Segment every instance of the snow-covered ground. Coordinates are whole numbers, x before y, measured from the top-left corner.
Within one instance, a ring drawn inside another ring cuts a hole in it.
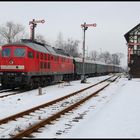
[[[123,77],[115,82],[110,84],[110,86],[106,88],[95,97],[89,101],[83,104],[83,106],[79,107],[78,110],[74,110],[58,120],[62,121],[55,121],[54,125],[50,125],[46,126],[41,129],[42,133],[34,133],[35,138],[140,138],[140,83],[140,79],[135,79],[129,80]],[[43,95],[38,95],[38,90],[29,91],[25,93],[23,93],[16,95],[3,98],[0,99],[0,119],[35,106],[43,103],[48,102],[57,98],[73,92],[74,91],[78,90],[91,85],[97,82],[102,79],[109,77],[110,76],[102,76],[100,77],[96,77],[88,79],[86,84],[81,84],[80,81],[74,81],[70,83],[70,86],[54,85],[43,88]]]

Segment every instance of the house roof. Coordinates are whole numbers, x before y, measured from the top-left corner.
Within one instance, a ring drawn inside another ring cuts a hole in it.
[[[129,36],[132,35],[137,32],[140,31],[140,23],[138,24],[126,33],[124,36],[127,42],[129,42]]]

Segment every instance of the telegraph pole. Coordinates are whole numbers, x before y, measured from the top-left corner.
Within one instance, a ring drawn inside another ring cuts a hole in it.
[[[92,24],[86,24],[86,22],[83,23],[85,24],[81,24],[81,26],[83,29],[84,34],[83,43],[83,55],[82,68],[82,72],[81,83],[85,83],[86,82],[85,71],[85,32],[88,28],[89,27],[91,26],[96,27],[96,23]]]
[[[31,24],[30,28],[31,30],[31,34],[30,38],[33,42],[34,41],[35,35],[35,28],[37,25],[37,23],[43,23],[41,24],[45,23],[45,20],[37,20],[33,19],[33,20],[29,22],[29,26]]]

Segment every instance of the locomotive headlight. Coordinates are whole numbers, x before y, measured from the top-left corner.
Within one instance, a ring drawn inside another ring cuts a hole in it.
[[[14,63],[12,59],[11,61],[10,59],[9,64],[13,64]]]

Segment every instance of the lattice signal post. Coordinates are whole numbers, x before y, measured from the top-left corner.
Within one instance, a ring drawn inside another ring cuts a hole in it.
[[[83,55],[82,68],[82,72],[81,83],[85,83],[86,82],[85,71],[85,32],[88,28],[89,27],[96,27],[97,26],[96,23],[92,24],[86,24],[86,22],[83,23],[85,24],[81,24],[81,26],[84,32],[83,45]]]
[[[37,23],[43,23],[41,24],[45,23],[45,20],[37,20],[33,19],[33,20],[29,22],[29,26],[30,24],[31,26],[30,25],[31,33],[30,39],[33,41],[34,40],[35,32],[35,28],[37,25]]]

